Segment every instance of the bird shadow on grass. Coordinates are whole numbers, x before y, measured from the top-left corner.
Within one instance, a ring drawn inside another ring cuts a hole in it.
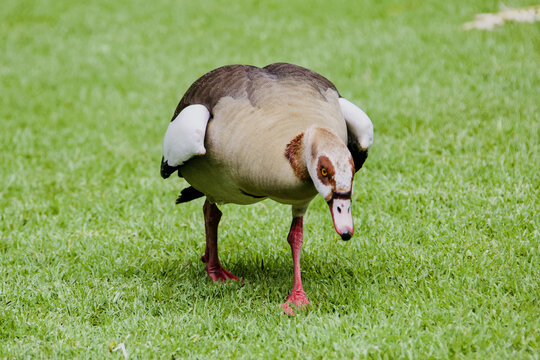
[[[170,303],[171,309],[175,303],[199,301],[203,299],[225,300],[229,302],[244,301],[278,305],[285,300],[291,291],[293,280],[293,268],[292,259],[287,244],[246,248],[240,246],[230,251],[231,244],[225,243],[220,257],[223,267],[239,277],[244,282],[213,283],[207,274],[205,265],[200,258],[202,245],[198,242],[179,247],[164,247],[160,244],[143,244],[143,248],[132,247],[113,261],[109,262],[106,277],[115,278],[118,284],[130,284],[135,292],[151,301]],[[369,258],[327,246],[321,248],[314,244],[308,244],[301,257],[302,277],[305,291],[314,308],[322,312],[344,311],[342,306],[349,306],[351,298],[359,298],[383,278],[387,281],[388,270],[384,260],[375,265]],[[153,287],[151,292],[143,288]],[[140,283],[140,288],[134,285]]]
[[[233,303],[242,303],[246,301],[261,305],[270,303],[278,305],[285,300],[291,290],[293,277],[292,262],[289,256],[270,256],[237,254],[223,260],[223,266],[240,278],[242,282],[230,281],[226,283],[213,283],[207,275],[204,263],[197,257],[192,256],[185,259],[155,259],[146,263],[135,276],[146,277],[147,281],[158,282],[162,288],[158,297],[162,297],[165,292],[181,301],[188,293],[191,301],[200,301],[205,299],[224,300]],[[366,272],[359,270],[352,258],[325,257],[307,254],[303,259],[303,283],[308,297],[316,310],[324,313],[345,312],[351,307],[351,300],[361,295],[378,280],[375,271]]]

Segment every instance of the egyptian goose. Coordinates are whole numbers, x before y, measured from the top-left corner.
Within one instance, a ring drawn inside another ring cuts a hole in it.
[[[300,66],[284,63],[275,63],[262,68],[243,65],[231,65],[218,68],[202,76],[187,90],[177,107],[164,137],[161,176],[167,178],[176,171],[191,185],[182,191],[176,202],[180,204],[206,195],[203,207],[206,236],[206,248],[202,260],[212,281],[239,279],[221,265],[218,257],[217,230],[222,213],[216,205],[225,203],[250,204],[269,198],[281,203],[292,205],[292,224],[287,238],[292,250],[294,277],[292,290],[283,306],[284,311],[290,314],[294,312],[293,307],[309,304],[301,282],[300,255],[303,238],[303,216],[311,200],[319,193],[328,202],[335,229],[343,240],[349,240],[353,234],[353,220],[351,212],[351,197],[353,176],[363,165],[373,141],[373,126],[368,116],[359,108],[339,95],[334,85],[321,75]]]

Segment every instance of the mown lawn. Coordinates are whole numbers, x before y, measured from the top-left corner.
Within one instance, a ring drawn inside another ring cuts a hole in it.
[[[0,14],[0,358],[123,358],[121,351],[110,353],[108,348],[123,343],[130,358],[525,358],[538,359],[540,351],[540,249],[539,218],[540,24],[509,24],[490,32],[460,29],[478,13],[498,11],[498,1],[232,1],[51,1],[4,0]],[[204,247],[202,200],[175,207],[174,198],[186,184],[176,177],[165,181],[159,175],[162,137],[180,96],[197,77],[218,66],[237,62],[261,66],[278,61],[294,62],[324,74],[335,83],[343,95],[363,107],[375,123],[375,143],[364,168],[356,175],[354,195],[356,234],[348,243],[337,239],[326,204],[320,197],[312,203],[305,220],[305,242],[302,258],[304,286],[313,307],[292,317],[281,314],[280,305],[292,286],[292,262],[286,238],[290,223],[290,208],[268,201],[246,207],[226,205],[220,229],[220,255],[225,267],[244,279],[244,283],[212,284],[200,260]],[[506,6],[525,6],[531,3],[511,0]]]

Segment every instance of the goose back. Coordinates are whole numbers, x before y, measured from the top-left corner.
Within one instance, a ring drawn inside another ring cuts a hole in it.
[[[205,141],[207,152],[205,156],[193,158],[181,167],[182,176],[194,187],[207,195],[210,200],[218,203],[229,202],[248,204],[269,197],[277,201],[294,205],[307,202],[317,194],[312,183],[295,175],[285,154],[286,145],[312,125],[331,128],[347,144],[347,130],[338,101],[339,95],[333,84],[318,74],[295,65],[278,63],[262,68],[242,65],[236,65],[219,68],[203,76],[190,87],[178,105],[175,115],[190,104],[202,104],[208,107],[212,117],[208,124]]]

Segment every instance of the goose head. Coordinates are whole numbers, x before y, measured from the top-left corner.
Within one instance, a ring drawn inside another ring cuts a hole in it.
[[[340,235],[343,240],[348,240],[352,237],[354,230],[353,220],[351,210],[351,199],[353,179],[355,173],[354,162],[350,152],[345,144],[339,136],[332,130],[325,128],[315,126],[308,129],[305,134],[304,145],[304,159],[310,177],[316,189],[326,201],[329,206],[336,232]]]

